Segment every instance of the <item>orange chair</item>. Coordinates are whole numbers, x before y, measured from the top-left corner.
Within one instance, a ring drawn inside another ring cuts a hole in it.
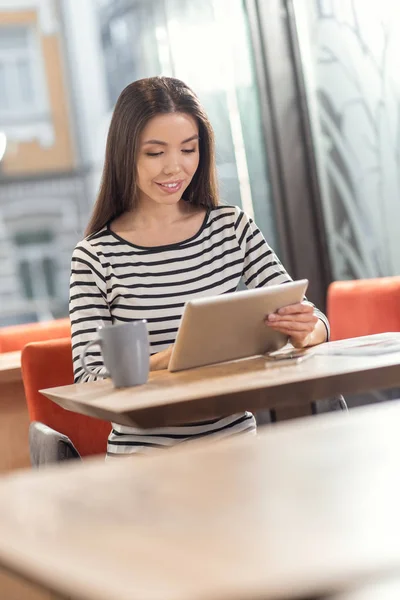
[[[35,342],[26,345],[22,353],[22,374],[26,397],[30,421],[38,421],[63,434],[69,438],[82,457],[86,456],[106,453],[107,438],[111,428],[110,423],[90,417],[65,410],[38,392],[41,389],[66,385],[73,383],[73,368],[72,363],[71,340],[67,338]]]
[[[336,340],[391,331],[400,331],[400,276],[350,281],[336,281],[329,286],[327,298],[327,313],[331,328],[331,339]]]
[[[0,353],[22,350],[25,345],[31,342],[60,338],[71,338],[71,330],[69,317],[52,321],[46,322],[33,323],[10,326],[0,328]]]

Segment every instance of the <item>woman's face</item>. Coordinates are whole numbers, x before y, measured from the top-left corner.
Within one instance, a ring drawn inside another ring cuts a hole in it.
[[[191,181],[198,167],[199,161],[199,132],[197,122],[192,116],[182,113],[170,113],[156,116],[149,121],[145,127],[140,138],[137,165],[137,184],[140,191],[140,199],[148,198],[160,204],[174,204],[178,202]]]

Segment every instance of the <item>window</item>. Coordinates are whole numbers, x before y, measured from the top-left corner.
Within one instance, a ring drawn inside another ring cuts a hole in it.
[[[259,99],[248,19],[244,0],[138,0],[97,0],[99,18],[111,107],[126,84],[137,79],[158,74],[171,75],[182,79],[197,92],[214,126],[217,143],[217,165],[222,198],[230,203],[239,205],[251,216],[255,216],[257,222],[270,243],[279,251],[272,199],[270,194]]]
[[[40,112],[45,108],[43,96],[44,83],[40,70],[40,59],[39,48],[36,43],[34,30],[29,27],[20,27],[0,26],[0,118],[9,120],[15,118],[27,118]]]
[[[132,81],[159,73],[160,67],[157,49],[156,29],[158,21],[163,18],[164,0],[154,0],[136,3],[128,2],[115,3],[97,0],[98,9],[101,26],[101,36],[106,68],[110,107],[113,107],[122,89]]]
[[[39,300],[45,303],[56,296],[56,266],[54,258],[55,253],[53,236],[51,232],[46,230],[19,233],[15,235],[15,240],[19,269],[19,274],[23,293],[26,299],[33,300]]]

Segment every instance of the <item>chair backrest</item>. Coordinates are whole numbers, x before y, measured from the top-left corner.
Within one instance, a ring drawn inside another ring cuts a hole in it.
[[[334,282],[329,286],[327,300],[327,313],[331,328],[331,339],[336,340],[391,331],[400,331],[400,276],[350,281],[340,281]]]
[[[10,352],[22,350],[25,345],[32,342],[69,337],[71,337],[71,328],[69,318],[64,318],[46,322],[32,323],[3,327],[0,328],[0,352]]]
[[[65,410],[41,394],[39,390],[73,383],[73,372],[71,342],[68,338],[29,343],[25,347],[21,356],[22,374],[30,421],[38,421],[59,432],[69,437],[82,457],[97,454],[105,454],[108,435],[111,429],[110,423]]]

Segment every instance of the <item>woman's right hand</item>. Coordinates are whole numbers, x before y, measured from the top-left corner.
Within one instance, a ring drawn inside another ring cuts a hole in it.
[[[151,371],[167,369],[168,368],[173,348],[173,344],[166,349],[162,351],[151,356],[150,361],[150,369]]]

